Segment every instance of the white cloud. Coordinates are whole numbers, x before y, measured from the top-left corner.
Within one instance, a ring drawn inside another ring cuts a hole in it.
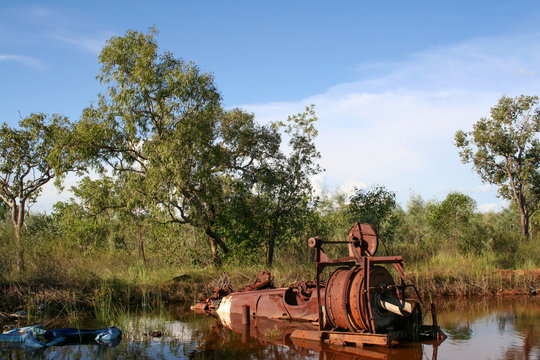
[[[351,196],[355,191],[357,189],[365,189],[367,188],[367,184],[363,182],[359,181],[350,180],[346,180],[340,187],[339,190],[344,193],[347,197]]]
[[[0,61],[5,61],[21,63],[28,66],[36,68],[41,68],[42,66],[41,62],[37,59],[33,57],[20,55],[6,54],[0,54]]]
[[[78,48],[82,50],[94,53],[99,53],[104,46],[106,42],[112,35],[112,33],[106,32],[102,32],[98,34],[93,34],[89,35],[85,34],[77,34],[70,32],[62,30],[63,31],[56,31],[49,34],[52,38],[67,44]]]
[[[315,94],[298,102],[242,105],[241,107],[255,113],[258,119],[264,122],[286,118],[290,114],[302,111],[305,105],[314,104],[319,117],[317,146],[322,155],[321,166],[326,169],[325,184],[331,188],[342,184],[367,183],[381,184],[398,193],[398,200],[404,204],[411,188],[426,198],[432,198],[456,188],[476,189],[472,192],[488,194],[495,202],[497,189],[482,184],[478,176],[468,166],[461,163],[452,137],[458,129],[469,130],[480,117],[489,115],[489,110],[502,95],[536,94],[540,92],[540,77],[537,70],[540,66],[540,33],[517,37],[499,37],[474,39],[460,44],[430,49],[414,54],[401,62],[389,64],[385,72],[385,64],[363,65],[363,69],[377,68],[377,75],[358,81],[337,85],[322,94]],[[528,76],[519,76],[520,69],[527,69]]]
[[[536,74],[536,72],[525,68],[522,68],[518,69],[517,73],[520,75],[532,75]]]
[[[475,191],[477,192],[484,193],[489,192],[493,190],[493,186],[490,184],[484,184],[477,187],[476,187]]]
[[[93,170],[89,170],[89,173],[82,176],[79,176],[74,173],[68,173],[61,184],[63,189],[59,190],[54,184],[54,179],[44,185],[36,203],[32,205],[30,210],[33,212],[49,213],[53,210],[53,205],[59,202],[66,202],[75,196],[74,195],[71,190],[72,187],[77,185],[82,178],[86,176],[93,180],[100,178],[99,174]],[[106,172],[105,174],[111,176],[110,172]]]
[[[30,209],[32,212],[47,213],[51,212],[53,205],[60,201],[64,202],[69,200],[74,194],[70,191],[71,187],[76,185],[81,178],[70,172],[66,177],[63,182],[63,190],[59,190],[54,184],[54,180],[50,181],[42,187],[42,190],[38,199],[36,203],[32,205]]]
[[[315,94],[297,102],[241,105],[240,107],[255,113],[258,120],[264,123],[275,120],[284,120],[289,115],[303,111],[305,106],[314,103],[319,117],[317,146],[322,155],[321,165],[327,172],[311,180],[316,190],[340,188],[343,192],[352,192],[355,186],[362,188],[369,184],[380,184],[395,192],[400,203],[405,205],[411,190],[421,195],[424,199],[441,198],[454,189],[474,189],[466,192],[480,203],[479,209],[486,211],[502,204],[496,196],[496,187],[482,184],[480,179],[470,166],[461,163],[452,137],[458,129],[469,130],[480,117],[489,115],[489,110],[501,95],[540,94],[540,33],[525,36],[481,38],[454,45],[430,49],[414,54],[400,62],[361,65],[363,70],[376,69],[377,74],[358,81],[339,84],[320,94]],[[58,39],[96,52],[103,44],[96,38],[58,33]],[[54,203],[63,197],[49,189],[43,193]],[[103,42],[108,36],[102,35]]]
[[[320,196],[324,193],[325,189],[324,184],[324,174],[322,173],[318,173],[320,174],[315,175],[310,178],[310,182],[313,189],[313,194],[316,196]]]
[[[505,201],[499,201],[501,202],[493,203],[488,203],[478,206],[478,210],[482,213],[495,212],[499,211],[508,206],[508,203]]]

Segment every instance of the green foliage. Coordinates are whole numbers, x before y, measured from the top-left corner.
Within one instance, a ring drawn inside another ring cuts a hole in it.
[[[314,125],[317,120],[313,104],[303,112],[289,117],[287,122],[279,122],[272,124],[273,130],[283,129],[285,135],[289,137],[289,153],[277,152],[265,165],[262,169],[258,184],[258,194],[262,205],[261,209],[267,214],[268,224],[265,236],[268,240],[267,247],[267,265],[272,266],[275,244],[288,238],[297,226],[300,219],[307,214],[313,191],[309,178],[322,170],[316,161],[321,157],[314,144],[317,133]]]
[[[514,98],[502,96],[497,105],[491,108],[491,118],[481,118],[473,127],[473,131],[467,133],[461,130],[455,133],[455,142],[460,151],[461,160],[465,163],[472,163],[475,169],[483,181],[497,186],[502,197],[515,202],[521,214],[522,235],[529,235],[529,218],[538,208],[538,203],[540,192],[540,141],[538,137],[540,130],[540,109],[537,96],[521,96]]]
[[[468,196],[460,193],[453,192],[448,194],[446,198],[440,203],[433,203],[428,205],[427,210],[427,224],[433,230],[437,237],[445,238],[450,240],[454,249],[461,247],[465,249],[471,249],[466,242],[469,235],[469,231],[471,226],[471,222],[476,205],[474,200]]]
[[[355,189],[354,193],[350,198],[350,203],[348,207],[348,211],[351,217],[355,221],[364,222],[372,224],[375,228],[380,236],[382,238],[390,244],[393,240],[397,219],[395,212],[396,210],[395,193],[386,189],[384,186],[377,185],[367,189]]]
[[[7,206],[12,209],[34,202],[41,190],[42,186],[52,179],[63,175],[75,166],[73,155],[69,153],[69,145],[71,141],[70,123],[67,118],[59,115],[48,117],[44,114],[31,114],[30,116],[20,121],[18,129],[10,128],[5,122],[0,128],[0,196]]]
[[[98,78],[107,88],[106,93],[99,96],[97,103],[85,110],[77,131],[84,143],[92,144],[81,152],[88,158],[94,159],[94,165],[102,166],[103,161],[111,167],[130,195],[124,200],[134,200],[140,213],[151,213],[168,221],[192,225],[205,231],[209,239],[214,259],[218,260],[218,247],[226,254],[234,243],[228,242],[220,229],[224,227],[219,221],[227,218],[229,204],[249,199],[248,193],[253,186],[258,173],[279,150],[280,138],[276,130],[256,124],[253,116],[238,109],[226,111],[221,108],[221,98],[214,84],[212,75],[200,72],[195,65],[173,57],[170,53],[159,54],[155,39],[156,31],[152,28],[147,35],[130,30],[123,37],[114,37],[109,40],[99,56],[101,68]]]
[[[9,210],[8,206],[4,202],[0,202],[0,222],[6,219],[7,219]]]

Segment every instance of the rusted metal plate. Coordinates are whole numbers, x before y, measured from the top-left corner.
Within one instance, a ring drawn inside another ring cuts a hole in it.
[[[256,316],[271,318],[276,319],[290,319],[288,312],[285,307],[283,294],[267,294],[261,295],[257,304],[256,312]]]
[[[207,311],[209,306],[208,305],[208,304],[204,302],[200,302],[196,304],[191,308],[195,311],[199,313],[203,313]]]
[[[351,320],[351,324],[354,326],[352,330],[359,331],[365,331],[369,329],[369,327],[366,309],[366,295],[364,291],[365,287],[365,278],[363,269],[358,268],[357,272],[360,274],[355,275],[351,283],[349,295],[349,304]]]
[[[257,278],[253,284],[248,286],[244,287],[243,291],[247,291],[260,290],[265,289],[274,288],[273,282],[274,278],[269,271],[262,271],[258,274]]]

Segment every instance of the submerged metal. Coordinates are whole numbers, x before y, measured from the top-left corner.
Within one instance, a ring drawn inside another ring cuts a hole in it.
[[[244,316],[244,323],[249,323],[249,317],[311,322],[315,327],[295,329],[290,336],[297,339],[321,341],[336,344],[362,346],[366,344],[393,346],[402,341],[425,339],[435,339],[441,342],[446,337],[437,325],[435,307],[431,306],[433,324],[428,326],[422,323],[422,301],[415,287],[405,282],[402,256],[375,257],[378,246],[378,236],[372,225],[357,223],[350,229],[347,241],[325,241],[319,237],[309,238],[308,245],[316,250],[315,267],[315,282],[300,282],[286,288],[268,289],[272,284],[273,278],[269,272],[262,272],[252,286],[219,298],[220,290],[216,289],[214,296],[196,305],[195,310],[215,310],[225,324],[230,323],[233,316]],[[349,250],[349,256],[341,259],[330,259],[323,250],[322,245],[345,244]],[[323,271],[328,267],[335,268],[325,282],[322,278]],[[394,268],[399,276],[397,284],[389,269]]]

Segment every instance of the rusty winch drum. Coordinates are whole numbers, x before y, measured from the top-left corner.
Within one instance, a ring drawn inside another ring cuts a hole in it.
[[[388,289],[388,285],[393,286],[395,282],[387,269],[381,266],[375,266],[370,269],[369,276],[370,287],[376,287],[382,291],[372,291],[368,303],[366,287],[367,283],[364,274],[359,266],[348,268],[340,268],[334,271],[328,281],[325,296],[326,313],[328,321],[331,327],[352,331],[361,332],[370,330],[370,317],[368,305],[370,306],[376,330],[385,329],[397,322],[401,321],[402,317],[389,310],[389,304],[393,303],[398,307],[399,301],[395,292]]]
[[[403,317],[412,314],[412,304],[400,300],[395,287],[394,279],[388,270],[382,266],[371,266],[368,271],[363,271],[362,265],[356,265],[349,267],[342,267],[335,270],[330,276],[326,286],[325,299],[326,321],[330,327],[356,332],[371,331],[373,326],[375,331],[386,329],[403,321]],[[378,237],[374,228],[369,224],[362,224],[356,223],[349,232],[348,241],[349,255],[354,258],[369,257],[374,256],[378,247]],[[366,278],[367,273],[369,277],[369,282]],[[368,286],[373,291],[368,291]]]

